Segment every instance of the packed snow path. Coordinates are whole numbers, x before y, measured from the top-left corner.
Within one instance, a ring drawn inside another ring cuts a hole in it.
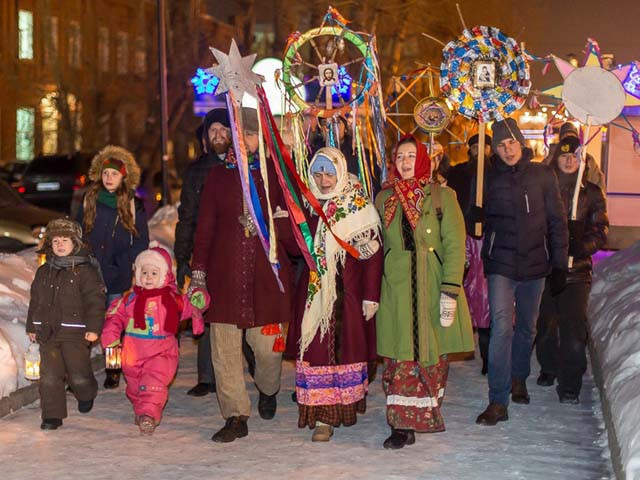
[[[122,384],[115,392],[101,389],[92,413],[84,416],[77,412],[75,399],[68,394],[69,416],[58,431],[40,431],[40,409],[36,403],[0,420],[0,476],[3,480],[87,478],[96,479],[287,479],[382,479],[523,480],[548,479],[579,480],[612,478],[598,395],[590,376],[586,376],[580,406],[559,405],[554,388],[537,387],[533,374],[528,383],[531,399],[530,406],[510,405],[510,420],[495,427],[475,426],[474,419],[486,407],[487,378],[481,376],[478,360],[452,363],[444,406],[446,433],[417,435],[415,444],[398,451],[383,450],[382,443],[389,433],[385,418],[384,398],[379,378],[371,385],[367,412],[354,427],[337,429],[329,443],[312,443],[310,429],[297,429],[297,407],[291,400],[294,372],[292,363],[285,363],[277,415],[273,421],[261,420],[257,413],[257,392],[251,383],[252,416],[249,422],[249,436],[229,444],[215,444],[209,438],[222,424],[215,395],[195,398],[185,394],[195,382],[195,347],[188,337],[182,337],[180,373],[173,385],[163,421],[152,437],[141,437],[133,421],[133,414]],[[102,383],[104,373],[97,378]]]

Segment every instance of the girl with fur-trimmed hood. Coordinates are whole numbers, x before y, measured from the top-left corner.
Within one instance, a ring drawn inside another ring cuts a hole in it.
[[[100,264],[107,291],[107,304],[111,303],[129,289],[131,285],[133,263],[138,254],[147,248],[149,240],[146,214],[142,202],[135,196],[134,192],[140,181],[140,169],[131,153],[124,148],[110,145],[106,147],[96,155],[92,161],[88,175],[91,182],[78,215],[78,221],[84,226],[84,240],[88,243]],[[109,372],[105,381],[105,388],[116,388],[119,383],[119,372]]]
[[[43,430],[56,430],[67,415],[65,384],[65,378],[78,400],[78,409],[82,414],[91,411],[97,392],[97,383],[92,370],[90,358],[90,343],[96,341],[101,332],[105,311],[105,291],[97,262],[82,243],[82,230],[79,224],[69,219],[57,219],[50,222],[47,226],[42,252],[46,254],[46,263],[39,267],[32,283],[26,330],[31,341],[40,343],[41,365],[40,392]]]

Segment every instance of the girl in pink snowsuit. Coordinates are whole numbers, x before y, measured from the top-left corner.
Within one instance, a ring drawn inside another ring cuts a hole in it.
[[[127,382],[126,395],[134,406],[135,420],[142,434],[152,434],[161,419],[163,410],[168,398],[168,387],[176,373],[179,355],[177,337],[179,321],[192,317],[194,334],[202,333],[204,326],[201,311],[192,305],[186,294],[179,295],[172,269],[171,255],[163,248],[156,246],[140,253],[135,261],[135,285],[132,292],[115,301],[108,309],[101,340],[103,348],[119,343],[121,332],[125,330],[122,357],[122,370]],[[208,295],[204,299],[208,304]]]

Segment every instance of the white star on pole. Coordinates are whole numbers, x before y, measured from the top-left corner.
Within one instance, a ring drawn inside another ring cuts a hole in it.
[[[264,77],[255,73],[251,70],[257,54],[252,54],[245,57],[241,56],[237,45],[234,38],[231,43],[229,55],[215,48],[209,47],[218,63],[205,71],[214,75],[219,78],[219,84],[216,93],[220,94],[231,91],[235,102],[240,105],[245,92],[246,93],[257,99],[256,86],[264,81]]]

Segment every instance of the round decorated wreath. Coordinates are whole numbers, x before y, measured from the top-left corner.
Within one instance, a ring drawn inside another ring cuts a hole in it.
[[[496,28],[483,26],[477,26],[464,31],[457,40],[449,42],[444,48],[440,82],[441,90],[462,115],[483,122],[502,120],[523,106],[531,86],[528,64],[517,42]]]

